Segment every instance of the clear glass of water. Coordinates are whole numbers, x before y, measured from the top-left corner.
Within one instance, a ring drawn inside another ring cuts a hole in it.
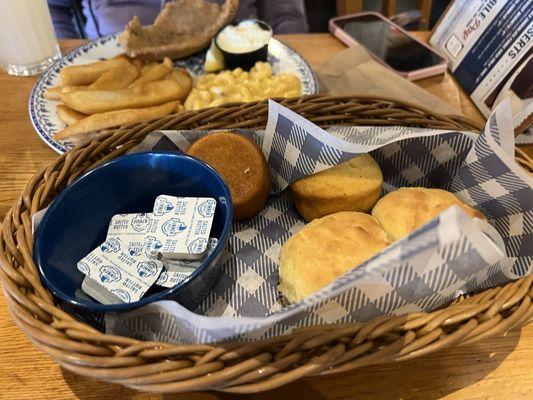
[[[41,73],[51,64],[61,57],[60,51],[46,0],[0,0],[0,65],[8,74],[26,76]]]

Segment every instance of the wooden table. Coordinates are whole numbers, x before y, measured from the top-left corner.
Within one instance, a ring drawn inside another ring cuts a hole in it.
[[[518,332],[512,332],[503,337],[491,339],[478,344],[444,351],[408,362],[368,367],[333,377],[308,379],[273,391],[252,396],[239,396],[240,399],[285,399],[289,398],[326,399],[511,399],[531,399],[533,395],[533,323]],[[2,296],[0,296],[0,399],[102,399],[228,399],[232,396],[217,393],[177,395],[154,395],[139,393],[117,385],[103,383],[76,375],[62,369],[47,356],[36,349],[12,322]],[[53,161],[58,155],[41,141],[31,126],[27,109],[29,94],[36,77],[12,77],[0,72],[0,220],[15,201],[31,176],[40,168]],[[315,67],[345,46],[329,34],[280,36],[280,39],[298,51]],[[448,102],[464,115],[479,122],[484,120],[450,74],[417,82],[421,86]],[[82,41],[63,41],[61,45],[64,52],[83,43]],[[426,38],[428,33],[419,33],[420,37]]]

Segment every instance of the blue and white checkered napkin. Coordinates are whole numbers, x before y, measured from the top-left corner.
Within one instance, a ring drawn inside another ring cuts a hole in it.
[[[274,192],[264,210],[251,220],[234,224],[220,278],[206,300],[193,313],[173,301],[158,302],[127,314],[106,316],[107,332],[146,339],[186,343],[213,342],[237,337],[242,339],[265,338],[287,333],[295,327],[332,323],[363,321],[379,315],[433,310],[462,293],[477,290],[523,276],[531,272],[533,260],[533,181],[513,160],[514,141],[508,103],[499,107],[490,118],[484,131],[479,136],[467,133],[398,127],[334,127],[328,133],[291,111],[271,101],[267,130],[263,132],[240,131],[256,140],[262,146],[270,166],[274,183]],[[337,164],[363,152],[370,152],[380,165],[384,174],[384,193],[401,186],[441,187],[450,190],[485,213],[490,224],[470,219],[457,207],[452,207],[424,226],[338,279],[302,302],[283,308],[278,300],[278,255],[283,243],[303,226],[304,222],[281,191],[292,181]],[[193,141],[208,132],[154,132],[136,150],[176,146],[183,150]]]

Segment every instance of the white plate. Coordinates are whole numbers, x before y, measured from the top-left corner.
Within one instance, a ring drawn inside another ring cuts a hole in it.
[[[59,119],[56,114],[57,101],[44,99],[44,92],[47,88],[59,85],[59,72],[65,66],[89,63],[111,58],[123,52],[116,35],[101,38],[75,49],[49,68],[36,83],[30,95],[29,106],[30,119],[39,136],[52,148],[59,153],[63,153],[73,147],[73,143],[68,141],[61,142],[54,140],[53,136],[65,126]],[[303,57],[289,47],[274,39],[270,39],[268,60],[272,66],[274,73],[285,72],[291,72],[298,76],[302,83],[302,95],[318,93],[318,85],[314,73]],[[202,73],[205,51],[184,59],[175,61],[176,66],[185,68],[193,75],[198,75]]]

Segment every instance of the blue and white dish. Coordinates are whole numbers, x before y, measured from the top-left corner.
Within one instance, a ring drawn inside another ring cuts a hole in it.
[[[90,171],[72,183],[53,201],[40,222],[35,237],[33,255],[42,281],[63,306],[85,313],[97,313],[115,311],[127,311],[160,300],[174,300],[193,310],[207,295],[218,278],[221,262],[229,236],[233,214],[233,207],[228,187],[217,172],[204,162],[186,155],[168,152],[144,152],[118,157]],[[136,302],[116,304],[100,304],[79,292],[89,267],[77,269],[78,262],[106,240],[110,220],[117,214],[140,213],[152,212],[156,197],[163,194],[179,197],[202,197],[215,199],[217,203],[210,232],[218,240],[213,250],[189,276],[170,288],[150,289],[145,296]]]
[[[40,78],[35,85],[31,93],[29,103],[29,112],[31,121],[35,129],[42,140],[58,153],[63,153],[73,147],[75,143],[68,141],[59,142],[54,139],[54,134],[66,127],[58,118],[56,112],[58,101],[49,100],[44,97],[45,89],[59,85],[59,72],[65,66],[85,64],[111,58],[124,52],[117,40],[117,35],[110,35],[93,41],[73,50],[49,68]],[[312,69],[302,56],[288,46],[273,38],[269,41],[268,52],[268,60],[272,67],[274,73],[285,72],[290,72],[294,74],[302,81],[302,95],[316,94],[318,90],[318,84]],[[194,76],[202,74],[205,55],[205,50],[185,59],[174,61],[175,66],[185,68]]]

